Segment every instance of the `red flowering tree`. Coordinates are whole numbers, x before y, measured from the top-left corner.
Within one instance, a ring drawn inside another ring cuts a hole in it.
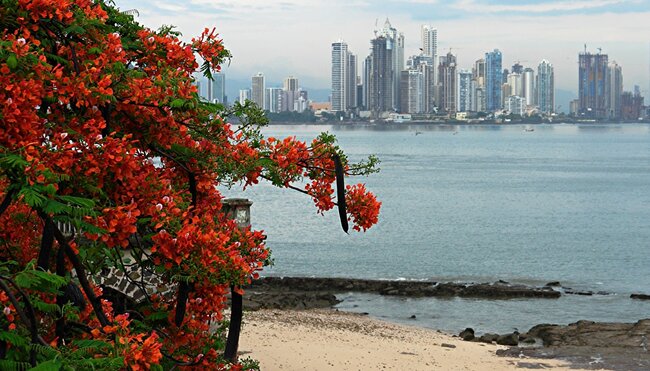
[[[288,139],[263,138],[258,128],[267,122],[260,110],[249,103],[228,108],[199,100],[192,75],[199,67],[208,78],[229,55],[215,31],[208,31],[186,44],[170,26],[153,32],[101,0],[0,0],[0,289],[0,369],[27,368],[38,365],[41,369],[161,369],[196,366],[202,369],[241,369],[252,365],[223,360],[224,336],[222,314],[230,287],[241,287],[255,278],[269,255],[262,232],[239,228],[224,215],[219,185],[251,187],[262,180],[311,195],[320,213],[338,206],[345,231],[349,220],[355,230],[365,230],[377,222],[380,204],[361,184],[344,189],[343,176],[374,172],[376,159],[352,165],[337,146],[334,137],[324,134],[309,143]],[[150,294],[148,287],[146,301],[135,308],[114,308],[98,284],[98,276],[135,270],[172,289],[171,294]]]

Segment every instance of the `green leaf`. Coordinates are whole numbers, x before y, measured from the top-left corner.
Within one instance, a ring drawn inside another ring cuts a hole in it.
[[[49,293],[58,293],[59,288],[67,284],[67,280],[63,277],[51,273],[35,270],[27,270],[17,274],[15,280],[17,285],[23,288],[33,289],[39,291],[43,291]]]
[[[61,200],[74,205],[88,208],[92,208],[96,205],[94,201],[90,199],[72,196],[59,196],[58,198]]]
[[[64,33],[69,34],[82,34],[86,32],[86,31],[84,28],[77,24],[73,24],[65,29],[64,32]]]
[[[44,302],[39,300],[33,300],[32,304],[35,308],[45,313],[53,314],[57,314],[57,315],[61,313],[61,309],[58,305]]]
[[[150,320],[156,321],[159,320],[167,319],[169,314],[168,312],[155,312],[147,316],[147,319]]]
[[[0,360],[0,370],[7,371],[21,371],[28,370],[31,366],[30,364],[26,362],[22,362],[7,360]]]
[[[61,361],[57,359],[52,359],[45,362],[40,363],[35,367],[28,370],[30,371],[58,371],[61,369],[62,365]]]
[[[182,108],[184,105],[186,101],[183,99],[182,99],[178,98],[180,99],[175,99],[170,103],[170,107],[173,108]]]
[[[73,340],[72,343],[80,348],[79,350],[103,350],[107,349],[112,348],[112,345],[104,341],[98,340],[89,340],[82,339],[78,340]]]
[[[29,342],[30,342],[26,337],[20,336],[17,332],[7,331],[0,331],[0,341],[4,341],[14,345],[18,347],[24,347],[28,346]]]
[[[20,190],[19,195],[24,197],[24,201],[30,206],[34,208],[40,208],[47,202],[47,198],[38,192],[32,187],[25,187]]]
[[[13,70],[18,66],[18,62],[15,53],[14,55],[13,53],[9,55],[6,62],[9,68]]]

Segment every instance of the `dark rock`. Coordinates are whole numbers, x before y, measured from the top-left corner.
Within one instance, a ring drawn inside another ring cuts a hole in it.
[[[496,341],[498,345],[517,346],[519,342],[519,334],[515,332],[513,333],[507,334],[499,336]]]
[[[562,284],[558,281],[553,281],[546,283],[546,285],[544,286],[551,287],[560,287],[561,285]]]
[[[530,336],[527,334],[520,334],[519,337],[519,342],[526,344],[535,344],[536,342],[536,341],[535,337],[531,336]]]
[[[275,277],[265,277],[253,282],[247,289],[259,292],[273,292],[277,293],[294,292],[317,292],[334,294],[344,292],[354,292],[375,293],[385,295],[415,297],[447,297],[452,296],[503,299],[523,297],[548,298],[559,298],[561,294],[548,287],[542,288],[520,285],[513,285],[503,281],[492,283],[469,284],[455,283],[443,283],[415,281],[396,281],[335,278]]]
[[[408,318],[412,319],[416,319],[416,315],[412,315]]]
[[[481,342],[490,344],[498,340],[499,334],[487,333],[478,338],[478,341]]]
[[[650,295],[644,294],[632,294],[631,293],[630,298],[634,299],[643,300],[650,300]]]
[[[528,336],[540,338],[543,342],[544,346],[576,346],[636,348],[642,348],[644,343],[650,336],[650,318],[633,323],[599,323],[591,321],[581,321],[564,326],[545,324],[535,326],[528,331]]]
[[[564,291],[567,294],[573,295],[592,296],[594,292],[590,291],[585,291],[571,290],[569,289]]]
[[[472,341],[475,337],[475,333],[473,329],[471,328],[466,328],[466,329],[461,332],[460,331],[459,337],[466,341]]]
[[[441,347],[450,348],[456,348],[456,346],[452,344],[444,343],[443,344],[442,342]]]

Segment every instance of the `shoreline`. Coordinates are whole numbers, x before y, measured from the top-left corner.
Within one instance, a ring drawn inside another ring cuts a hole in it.
[[[528,368],[588,370],[569,360],[543,358],[535,355],[522,357],[517,354],[506,354],[509,348],[501,345],[469,342],[438,331],[405,325],[400,325],[357,314],[327,309],[301,310],[264,310],[246,313],[239,349],[241,358],[251,357],[259,361],[261,369],[276,370],[321,370],[325,369],[348,370],[400,369],[407,370],[512,370]]]
[[[560,282],[550,282],[543,286],[528,286],[500,281],[489,283],[465,283],[451,282],[370,280],[339,278],[264,277],[246,289],[244,309],[252,311],[246,314],[255,321],[261,319],[276,323],[275,318],[284,324],[299,325],[303,316],[308,321],[324,324],[343,318],[353,318],[357,321],[370,321],[372,329],[379,325],[406,329],[415,333],[421,330],[427,333],[445,334],[439,330],[377,317],[370,314],[334,309],[334,305],[344,302],[335,295],[346,291],[401,298],[437,297],[443,299],[465,296],[474,299],[498,302],[524,298],[528,300],[556,300],[560,297],[572,296],[586,299],[590,296],[607,296],[611,293],[578,291],[562,286]],[[461,342],[483,346],[508,345],[497,349],[500,355],[518,357],[521,353],[531,358],[563,360],[587,369],[594,369],[591,365],[605,365],[614,370],[641,370],[650,369],[650,354],[647,350],[650,337],[650,319],[630,323],[581,321],[564,325],[541,324],[509,333],[481,333],[469,328],[456,335],[448,331],[445,336]],[[321,319],[316,322],[309,313],[320,313]],[[324,333],[318,336],[328,338],[335,335]],[[633,295],[625,300],[638,300]],[[318,338],[313,338],[309,341],[318,342]],[[424,370],[429,366],[420,364]]]

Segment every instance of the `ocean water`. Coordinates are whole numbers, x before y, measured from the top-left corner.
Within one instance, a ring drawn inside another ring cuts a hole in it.
[[[270,126],[263,131],[268,136],[294,136],[308,141],[322,131],[332,132],[353,161],[375,154],[382,160],[380,173],[347,181],[365,183],[383,203],[379,223],[366,233],[344,234],[340,227],[336,210],[319,216],[309,199],[297,192],[261,184],[244,192],[226,192],[227,196],[244,196],[253,200],[252,217],[254,228],[266,230],[275,265],[264,270],[263,275],[371,278],[382,279],[429,279],[445,281],[486,282],[499,280],[536,285],[555,280],[570,288],[612,293],[587,297],[570,295],[557,299],[486,300],[470,299],[404,299],[343,292],[341,309],[363,312],[389,320],[452,331],[474,326],[478,332],[524,330],[537,323],[568,323],[581,319],[605,321],[630,321],[650,317],[650,302],[629,300],[630,293],[650,293],[650,126],[637,124],[585,125],[534,125],[534,131],[525,131],[523,126],[404,126],[389,127],[311,126]]]

